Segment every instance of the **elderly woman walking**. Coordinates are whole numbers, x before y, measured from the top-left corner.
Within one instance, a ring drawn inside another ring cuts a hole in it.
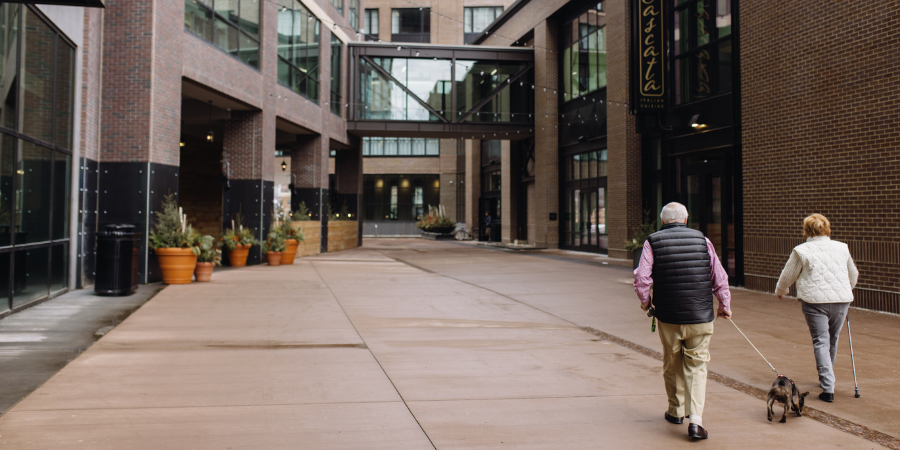
[[[823,391],[819,396],[822,401],[833,402],[835,382],[833,367],[836,355],[838,339],[850,304],[853,300],[852,290],[857,283],[858,272],[846,244],[830,240],[831,230],[830,222],[822,214],[813,214],[803,220],[803,236],[808,241],[794,248],[782,272],[776,287],[776,294],[780,299],[787,293],[790,286],[796,282],[797,296],[802,303],[802,309],[812,337],[820,385]]]

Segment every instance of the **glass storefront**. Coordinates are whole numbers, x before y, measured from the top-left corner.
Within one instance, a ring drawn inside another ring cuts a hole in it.
[[[420,220],[428,205],[436,206],[440,205],[440,178],[438,174],[415,175],[382,175],[364,175],[363,188],[364,220],[381,222],[386,221],[416,221]]]
[[[564,184],[565,199],[563,219],[563,231],[562,242],[565,247],[583,251],[606,252],[608,248],[607,213],[607,150],[598,150],[568,156],[563,159],[565,178]]]
[[[72,118],[74,94],[75,49],[71,42],[55,31],[37,11],[28,6],[3,3],[0,7],[0,68],[3,82],[0,86],[0,181],[0,303],[0,313],[22,306],[66,289],[69,247],[69,196],[71,169]]]
[[[602,253],[608,252],[607,207],[607,105],[606,19],[603,2],[591,4],[571,12],[560,31],[560,61],[562,78],[560,82],[560,121],[559,130],[561,194],[561,248]]]

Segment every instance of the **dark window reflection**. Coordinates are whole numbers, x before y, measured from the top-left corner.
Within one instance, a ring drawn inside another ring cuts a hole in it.
[[[54,245],[51,249],[51,259],[52,269],[50,273],[50,292],[52,293],[67,288],[68,250],[68,243],[58,245]]]
[[[17,183],[16,196],[16,244],[40,242],[50,240],[50,208],[51,164],[52,150],[21,140],[16,168]]]
[[[14,148],[16,140],[10,136],[6,135],[0,135],[0,247],[11,245],[11,234],[13,230],[12,213],[14,170]],[[4,276],[1,272],[0,276]]]
[[[52,127],[53,123],[54,77],[54,56],[57,39],[57,34],[34,13],[26,13],[25,18],[25,37],[23,46],[24,86],[22,93],[23,126],[22,131],[26,134],[46,142],[53,142]]]
[[[16,69],[18,50],[18,17],[19,5],[13,4],[1,4],[0,9],[0,75],[3,75],[0,79],[0,125],[10,129],[16,129],[16,110],[18,73]]]
[[[67,238],[69,229],[69,204],[70,168],[70,156],[57,152],[55,156],[53,178],[53,197],[52,201],[53,207],[52,232],[52,238],[55,240]]]
[[[14,281],[13,304],[14,308],[49,295],[48,276],[49,248],[44,247],[25,250],[19,250],[15,252],[14,259],[15,270]]]

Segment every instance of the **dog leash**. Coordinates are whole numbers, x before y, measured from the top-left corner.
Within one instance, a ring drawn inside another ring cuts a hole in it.
[[[764,360],[768,364],[770,368],[777,376],[782,376],[772,365],[765,357],[755,346],[740,329],[733,320],[727,319],[732,323],[739,332]]]

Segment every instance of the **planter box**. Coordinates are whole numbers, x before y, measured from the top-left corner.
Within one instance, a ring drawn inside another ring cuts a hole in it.
[[[455,233],[442,233],[422,232],[422,237],[426,239],[439,241],[448,240],[455,240]]]
[[[299,243],[296,257],[309,256],[320,254],[321,240],[321,223],[318,221],[301,221],[297,222],[292,222],[292,228],[302,230],[305,236],[305,240]]]
[[[358,221],[328,221],[328,246],[327,251],[332,252],[355,248],[358,246]]]

